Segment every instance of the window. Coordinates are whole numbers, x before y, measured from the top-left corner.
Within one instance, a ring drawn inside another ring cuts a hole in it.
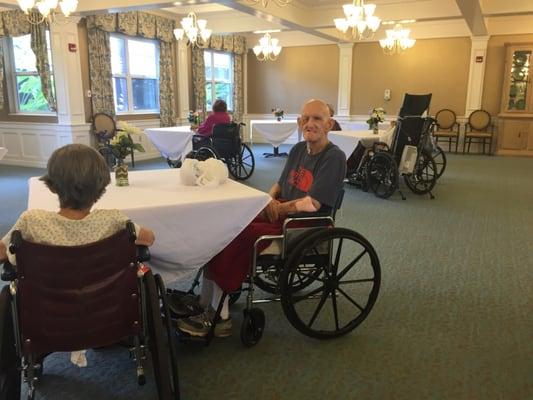
[[[159,112],[159,46],[158,41],[127,37],[120,35],[111,35],[110,43],[111,47],[111,58],[115,109],[117,113],[154,112]]]
[[[36,67],[36,58],[31,48],[31,37],[29,34],[23,36],[6,38],[9,50],[6,55],[6,70],[7,74],[11,79],[8,85],[8,91],[11,111],[18,113],[51,113],[46,99],[43,94],[41,86],[41,80]],[[55,98],[55,90],[52,59],[51,55],[50,38],[48,30],[46,35],[48,58],[52,82],[52,90]]]
[[[231,54],[227,53],[211,51],[204,51],[204,56],[206,80],[206,107],[208,110],[212,109],[213,102],[217,99],[221,99],[225,101],[228,107],[228,110],[233,110],[233,62]]]

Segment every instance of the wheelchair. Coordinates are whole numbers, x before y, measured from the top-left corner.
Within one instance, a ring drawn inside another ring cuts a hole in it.
[[[150,351],[159,400],[178,400],[180,396],[175,341],[168,314],[164,285],[159,275],[154,276],[148,268],[141,263],[150,256],[135,245],[135,231],[130,221],[125,229],[108,238],[89,245],[68,247],[43,245],[24,241],[19,231],[13,231],[9,250],[17,256],[17,267],[5,262],[1,279],[9,282],[0,292],[0,309],[2,321],[1,339],[0,398],[12,400],[21,398],[21,374],[28,386],[27,399],[34,399],[37,384],[43,373],[43,358],[52,352],[68,352],[108,346],[126,341],[135,360],[138,385],[144,385],[146,381],[144,367],[147,351]]]
[[[406,94],[396,125],[391,145],[382,142],[374,143],[373,147],[363,157],[355,171],[349,172],[348,179],[350,183],[359,185],[366,191],[371,190],[377,197],[387,199],[397,190],[405,201],[405,197],[399,189],[400,175],[403,175],[406,186],[413,192],[420,195],[427,194],[433,199],[432,190],[445,166],[445,156],[435,147],[432,135],[435,123],[433,118],[420,116],[429,109],[431,95],[414,95]],[[434,156],[438,158],[440,170],[438,168]]]
[[[186,158],[194,158],[202,161],[211,158],[215,158],[220,159],[225,162],[228,167],[229,173],[237,180],[247,180],[252,174],[255,167],[255,159],[252,151],[248,145],[243,142],[240,128],[246,124],[229,123],[227,124],[216,124],[213,128],[213,134],[209,137],[198,135],[193,135],[193,151],[186,156]]]
[[[381,270],[378,256],[372,245],[360,234],[350,229],[335,227],[334,220],[336,211],[342,202],[344,190],[342,190],[337,200],[336,207],[329,213],[301,213],[290,216],[285,220],[281,235],[263,235],[255,242],[251,270],[240,291],[233,293],[224,293],[217,309],[215,320],[206,339],[206,345],[211,341],[216,323],[226,296],[230,296],[230,305],[243,292],[247,292],[246,307],[243,311],[243,321],[240,333],[241,342],[248,347],[253,346],[259,342],[263,334],[265,323],[265,314],[255,304],[273,300],[280,300],[285,315],[292,326],[304,335],[318,339],[330,339],[342,336],[354,330],[367,317],[376,301],[379,291],[381,279]],[[267,293],[274,295],[273,299],[254,299],[255,285]],[[200,282],[198,273],[190,291]],[[271,243],[264,251],[259,250],[265,242]]]

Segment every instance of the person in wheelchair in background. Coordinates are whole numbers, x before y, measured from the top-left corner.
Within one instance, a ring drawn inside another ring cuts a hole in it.
[[[199,304],[205,309],[202,314],[178,320],[178,329],[192,336],[207,336],[215,317],[215,313],[224,292],[228,293],[239,289],[250,269],[255,241],[262,235],[281,234],[283,222],[289,214],[303,212],[329,212],[334,207],[346,173],[346,158],[342,151],[328,140],[328,134],[333,124],[327,104],[320,100],[313,99],[305,103],[298,121],[299,127],[303,133],[304,140],[292,148],[280,178],[272,187],[269,192],[272,199],[262,212],[224,249],[214,257],[205,267]],[[232,325],[229,315],[228,297],[226,296],[214,333],[218,337],[230,336]],[[259,247],[260,252],[269,244],[264,243],[263,247]]]
[[[0,241],[0,263],[8,259],[11,265],[16,265],[15,255],[7,251],[13,230],[19,230],[25,240],[37,243],[64,246],[74,246],[92,243],[109,237],[123,229],[129,218],[118,210],[95,210],[91,212],[92,207],[105,191],[106,186],[110,183],[110,176],[108,167],[103,157],[94,149],[82,144],[71,144],[60,148],[53,152],[47,164],[47,174],[40,178],[52,192],[58,195],[60,210],[56,212],[34,209],[23,212],[10,230]],[[150,246],[154,241],[154,233],[150,230],[135,224],[137,238],[135,244]]]
[[[203,146],[207,141],[204,139],[211,137],[213,133],[213,129],[214,125],[219,124],[225,124],[230,123],[231,119],[227,111],[227,105],[225,101],[221,99],[217,99],[213,104],[212,109],[213,112],[207,117],[207,119],[196,128],[197,129],[193,128],[197,134],[193,136],[193,150]]]

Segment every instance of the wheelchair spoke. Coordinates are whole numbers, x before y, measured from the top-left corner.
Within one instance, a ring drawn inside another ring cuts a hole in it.
[[[331,293],[332,303],[333,311],[334,315],[335,325],[336,330],[339,330],[339,322],[338,313],[337,302],[335,290],[334,288],[333,291]]]
[[[314,289],[311,291],[300,296],[296,296],[292,297],[293,303],[294,304],[295,304],[303,300],[305,300],[315,295],[324,290],[325,290],[325,286],[323,285],[318,288]]]
[[[349,296],[339,287],[336,289],[350,302],[354,305],[362,312],[364,311],[364,308],[362,307],[354,300]]]
[[[375,278],[370,278],[366,279],[359,279],[343,281],[338,281],[339,285],[344,284],[356,283],[371,282],[375,282]]]
[[[360,260],[367,252],[367,250],[365,248],[350,264],[349,263],[339,275],[338,273],[338,280],[342,279],[343,276]]]
[[[342,248],[343,240],[343,238],[340,238],[339,243],[337,247],[337,251],[334,264],[334,269],[333,273],[336,274],[338,270],[339,266],[340,257]]]
[[[322,308],[326,301],[329,295],[329,291],[325,290],[320,301],[311,318],[308,324],[308,328],[309,326],[310,328],[315,321]]]

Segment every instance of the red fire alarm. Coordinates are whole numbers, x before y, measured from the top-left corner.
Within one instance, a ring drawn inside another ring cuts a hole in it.
[[[476,60],[475,58],[476,63],[482,63],[483,61],[483,56],[476,56]]]
[[[74,43],[68,43],[68,48],[69,52],[76,52],[77,50],[77,45]]]

